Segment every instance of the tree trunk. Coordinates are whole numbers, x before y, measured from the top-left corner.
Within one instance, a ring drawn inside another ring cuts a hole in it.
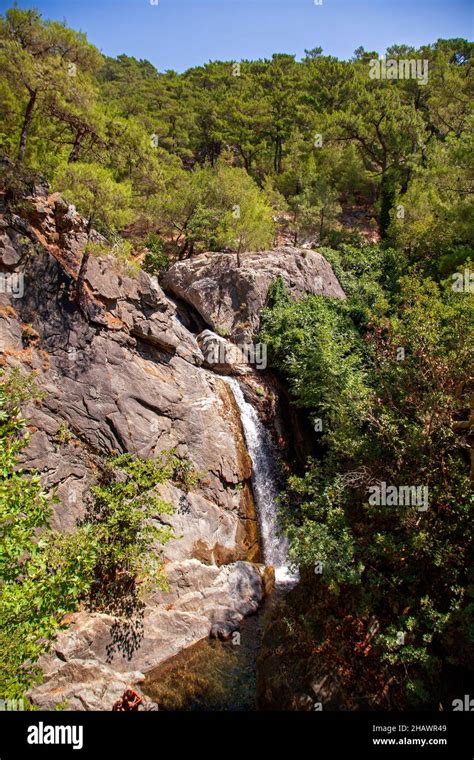
[[[400,195],[404,195],[407,193],[412,174],[411,168],[407,168],[404,173],[404,175],[402,183],[400,189]]]
[[[23,122],[20,138],[18,157],[18,161],[23,161],[26,148],[29,129],[31,124],[32,118],[37,96],[37,92],[33,91],[30,96],[25,112]]]
[[[180,261],[184,259],[185,258],[185,254],[188,248],[189,244],[189,242],[187,238],[186,238],[183,245],[180,249],[178,253],[178,260]]]
[[[71,152],[68,158],[68,164],[73,163],[78,161],[79,157],[79,153],[81,146],[83,140],[85,136],[85,131],[81,129],[77,132]]]
[[[237,267],[240,268],[241,266],[241,262],[240,253],[241,255],[242,241],[240,237],[238,247],[236,253],[237,263]]]
[[[325,215],[324,210],[324,206],[321,210],[320,215],[320,220],[319,237],[319,241],[320,245],[322,243],[322,239],[324,226]]]
[[[389,170],[383,171],[380,190],[380,211],[379,228],[382,241],[388,238],[388,230],[391,222],[390,213],[393,207],[395,198],[395,192],[394,179],[391,175]]]
[[[281,173],[280,172],[281,164],[281,139],[278,135],[275,139],[274,165],[274,169],[277,174]]]

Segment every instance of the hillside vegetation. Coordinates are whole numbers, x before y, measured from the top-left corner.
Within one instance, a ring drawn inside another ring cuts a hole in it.
[[[386,52],[387,59],[428,61],[428,78],[373,79],[368,73],[377,54],[358,48],[350,61],[337,60],[315,47],[301,59],[277,53],[270,60],[214,62],[181,73],[157,71],[150,62],[127,57],[106,58],[80,34],[57,22],[44,21],[37,12],[12,9],[0,18],[0,150],[3,156],[7,207],[18,212],[24,190],[39,171],[86,218],[89,233],[94,227],[108,239],[105,248],[152,274],[160,274],[171,262],[205,251],[260,251],[282,242],[318,248],[331,264],[348,298],[342,301],[312,295],[294,302],[280,279],[273,284],[262,318],[261,340],[269,346],[269,363],[314,427],[315,458],[290,476],[281,498],[281,515],[291,543],[291,556],[303,579],[284,615],[288,651],[306,662],[308,683],[322,660],[329,664],[347,707],[437,706],[463,694],[464,675],[473,667],[472,502],[469,443],[471,404],[474,183],[472,160],[473,45],[464,39],[442,40],[418,49],[396,44]],[[47,530],[48,509],[36,478],[23,490],[16,467],[22,421],[15,391],[14,401],[3,400],[1,439],[7,453],[1,456],[11,487],[5,519],[9,523],[20,510],[26,512],[20,535],[7,529],[10,548],[1,604],[13,631],[19,618],[27,634],[5,660],[3,671],[37,653],[36,638],[51,635],[60,616],[90,594],[101,568],[127,568],[133,578],[138,572],[138,557],[118,542],[119,558],[103,554],[102,539],[114,537],[109,508],[122,495],[116,483],[95,489],[105,511],[100,525],[84,524],[75,537],[86,567],[62,604],[64,579],[69,583],[69,548]],[[414,504],[370,501],[371,488],[420,488],[424,501]],[[131,479],[140,475],[136,496],[171,474],[164,470],[143,473],[129,460],[118,463]],[[54,562],[59,574],[56,585],[45,584],[43,570]],[[36,547],[33,538],[37,527],[45,529],[45,543]],[[128,534],[140,529],[133,510]],[[19,695],[17,681],[3,692]]]

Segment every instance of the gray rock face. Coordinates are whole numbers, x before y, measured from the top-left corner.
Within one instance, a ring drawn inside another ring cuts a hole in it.
[[[252,561],[258,560],[257,528],[250,482],[251,468],[235,403],[224,381],[202,366],[203,356],[195,337],[179,321],[175,307],[155,280],[142,273],[136,279],[119,270],[113,258],[91,258],[87,273],[90,306],[86,320],[71,297],[79,263],[75,251],[84,242],[81,219],[54,196],[37,201],[28,220],[15,217],[0,218],[0,270],[21,274],[24,286],[21,298],[9,292],[0,293],[0,332],[3,364],[37,371],[37,384],[45,393],[43,401],[24,410],[32,435],[23,456],[25,466],[40,471],[45,488],[56,489],[60,502],[55,506],[54,526],[71,531],[84,514],[91,486],[102,456],[126,451],[150,458],[170,449],[192,462],[201,482],[188,493],[171,484],[163,486],[163,497],[174,504],[175,514],[163,518],[173,526],[176,537],[163,550],[170,591],[150,593],[146,599],[138,647],[113,646],[111,660],[107,653],[114,641],[115,617],[81,611],[71,618],[71,626],[57,637],[54,652],[41,658],[46,680],[29,695],[34,703],[47,709],[67,699],[70,709],[109,709],[128,685],[140,683],[141,673],[208,635],[214,626],[237,626],[242,617],[256,609],[263,595],[262,575]]]
[[[251,365],[251,360],[255,359],[245,347],[241,347],[209,330],[204,330],[196,337],[204,358],[204,365],[213,371],[225,375],[243,375],[249,372]],[[249,344],[249,348],[254,348]]]
[[[271,251],[241,253],[239,257],[240,265],[236,254],[218,253],[205,253],[190,260],[176,263],[169,270],[164,279],[164,287],[195,308],[204,320],[212,329],[237,342],[247,342],[254,339],[258,331],[261,310],[265,303],[269,287],[279,275],[283,278],[291,294],[298,297],[305,293],[309,293],[338,298],[346,297],[331,267],[321,254],[310,250],[284,246]]]
[[[86,317],[78,308],[73,292],[87,235],[82,218],[56,195],[30,197],[28,218],[0,214],[0,273],[13,273],[22,278],[22,293],[0,292],[0,348],[2,365],[34,370],[45,399],[24,410],[32,436],[23,454],[25,467],[39,470],[46,489],[56,489],[60,502],[55,506],[54,525],[61,530],[72,530],[85,513],[90,488],[102,458],[113,453],[131,452],[142,457],[154,457],[169,449],[190,460],[201,479],[188,493],[172,483],[162,487],[162,495],[176,507],[173,515],[163,517],[173,528],[175,536],[163,549],[170,591],[151,591],[145,599],[137,642],[132,632],[117,637],[117,620],[109,615],[81,611],[69,617],[69,627],[58,635],[51,652],[40,659],[45,681],[30,692],[31,700],[45,710],[66,700],[70,709],[109,709],[128,686],[138,687],[145,672],[207,635],[227,638],[244,617],[256,610],[269,583],[268,571],[260,567],[256,520],[251,485],[251,461],[246,450],[238,409],[230,390],[203,354],[219,336],[201,335],[199,340],[181,323],[176,306],[155,280],[142,272],[135,278],[128,276],[112,257],[90,259],[86,276],[88,301]],[[210,254],[173,266],[167,277],[166,288],[193,304],[207,322],[239,339],[253,338],[269,284],[281,273],[294,293],[317,292],[315,277],[323,277],[323,294],[344,297],[329,265],[318,254],[283,248],[273,252],[243,255],[240,269],[230,254]],[[225,361],[221,371],[239,371],[240,361]]]
[[[66,704],[69,710],[111,710],[113,705],[123,694],[126,689],[133,688],[139,691],[139,686],[145,679],[145,675],[138,671],[131,671],[124,674],[117,672],[114,668],[100,663],[95,658],[89,659],[82,658],[65,662],[59,660],[60,666],[57,666],[57,658],[51,658],[43,657],[40,664],[42,665],[44,682],[27,695],[43,710],[54,710],[58,704]]]

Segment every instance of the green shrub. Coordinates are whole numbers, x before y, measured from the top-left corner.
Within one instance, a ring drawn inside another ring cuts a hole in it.
[[[166,581],[160,558],[160,546],[171,538],[173,530],[160,522],[160,515],[171,513],[172,507],[158,496],[156,488],[173,475],[177,460],[164,454],[158,461],[137,459],[129,454],[114,458],[104,464],[97,483],[92,488],[92,503],[84,520],[70,533],[61,533],[49,527],[54,497],[49,498],[42,488],[38,474],[25,472],[18,464],[18,458],[28,439],[20,409],[22,402],[39,397],[30,376],[23,377],[17,370],[1,376],[0,389],[0,641],[0,698],[18,698],[41,676],[35,663],[54,635],[61,627],[64,616],[82,606],[130,617],[140,615],[142,594],[150,587],[166,587]],[[123,640],[123,621],[118,628]]]
[[[145,242],[146,251],[143,262],[143,269],[150,275],[155,276],[162,272],[167,270],[170,264],[170,259],[163,251],[163,242],[159,236],[153,233],[148,236]]]

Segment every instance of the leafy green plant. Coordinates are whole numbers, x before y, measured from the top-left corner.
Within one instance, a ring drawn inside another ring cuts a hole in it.
[[[28,439],[20,408],[25,401],[40,397],[30,376],[22,376],[18,370],[1,375],[0,390],[0,541],[1,545],[0,578],[0,694],[2,698],[19,698],[41,675],[35,663],[63,622],[65,615],[78,609],[82,605],[131,617],[146,589],[167,586],[160,558],[160,546],[172,537],[171,527],[161,524],[160,517],[173,509],[157,495],[156,488],[173,475],[175,463],[168,455],[156,461],[137,459],[130,455],[117,456],[104,464],[97,483],[92,489],[93,502],[86,517],[72,532],[62,533],[50,527],[53,500],[42,489],[39,475],[25,472],[18,464],[18,458]],[[123,623],[119,631],[124,636]]]
[[[145,246],[146,250],[143,262],[143,268],[149,275],[158,275],[159,273],[167,270],[170,264],[170,258],[163,251],[163,241],[158,235],[151,233],[145,241]]]
[[[73,439],[73,435],[69,427],[66,422],[62,422],[59,427],[54,436],[54,443],[58,446],[63,444],[67,444]]]
[[[93,503],[83,523],[83,528],[92,529],[98,548],[95,558],[94,579],[89,596],[95,608],[105,609],[114,601],[117,581],[130,588],[138,581],[145,580],[155,586],[166,587],[166,579],[153,548],[168,541],[173,535],[171,527],[160,524],[159,516],[173,512],[172,506],[156,494],[155,489],[173,475],[173,465],[164,458],[160,461],[138,459],[129,454],[125,454],[108,461],[103,468],[98,481],[91,489]]]
[[[307,597],[304,607],[305,627],[322,657],[339,657],[345,673],[345,689],[363,703],[369,693],[375,705],[385,684],[390,683],[391,705],[426,707],[450,691],[444,675],[448,658],[451,667],[473,668],[472,577],[469,573],[472,520],[468,465],[462,428],[455,421],[469,417],[469,369],[473,357],[468,336],[472,333],[473,313],[468,294],[456,293],[413,271],[397,277],[391,256],[376,250],[362,251],[358,262],[352,250],[346,248],[332,256],[350,293],[347,302],[335,302],[314,296],[292,301],[280,280],[273,285],[262,321],[262,340],[268,344],[270,361],[286,380],[295,402],[323,423],[317,439],[318,458],[308,462],[304,476],[291,475],[281,499],[281,516],[290,539],[290,558],[300,568]],[[424,484],[429,491],[429,509],[421,513],[412,506],[370,505],[367,487],[383,481],[395,484]],[[373,287],[369,288],[371,260],[375,265]],[[454,643],[457,636],[463,643],[462,652]],[[357,272],[364,284],[358,289]],[[400,632],[404,634],[403,644],[398,644]],[[314,570],[321,563],[321,573]]]

